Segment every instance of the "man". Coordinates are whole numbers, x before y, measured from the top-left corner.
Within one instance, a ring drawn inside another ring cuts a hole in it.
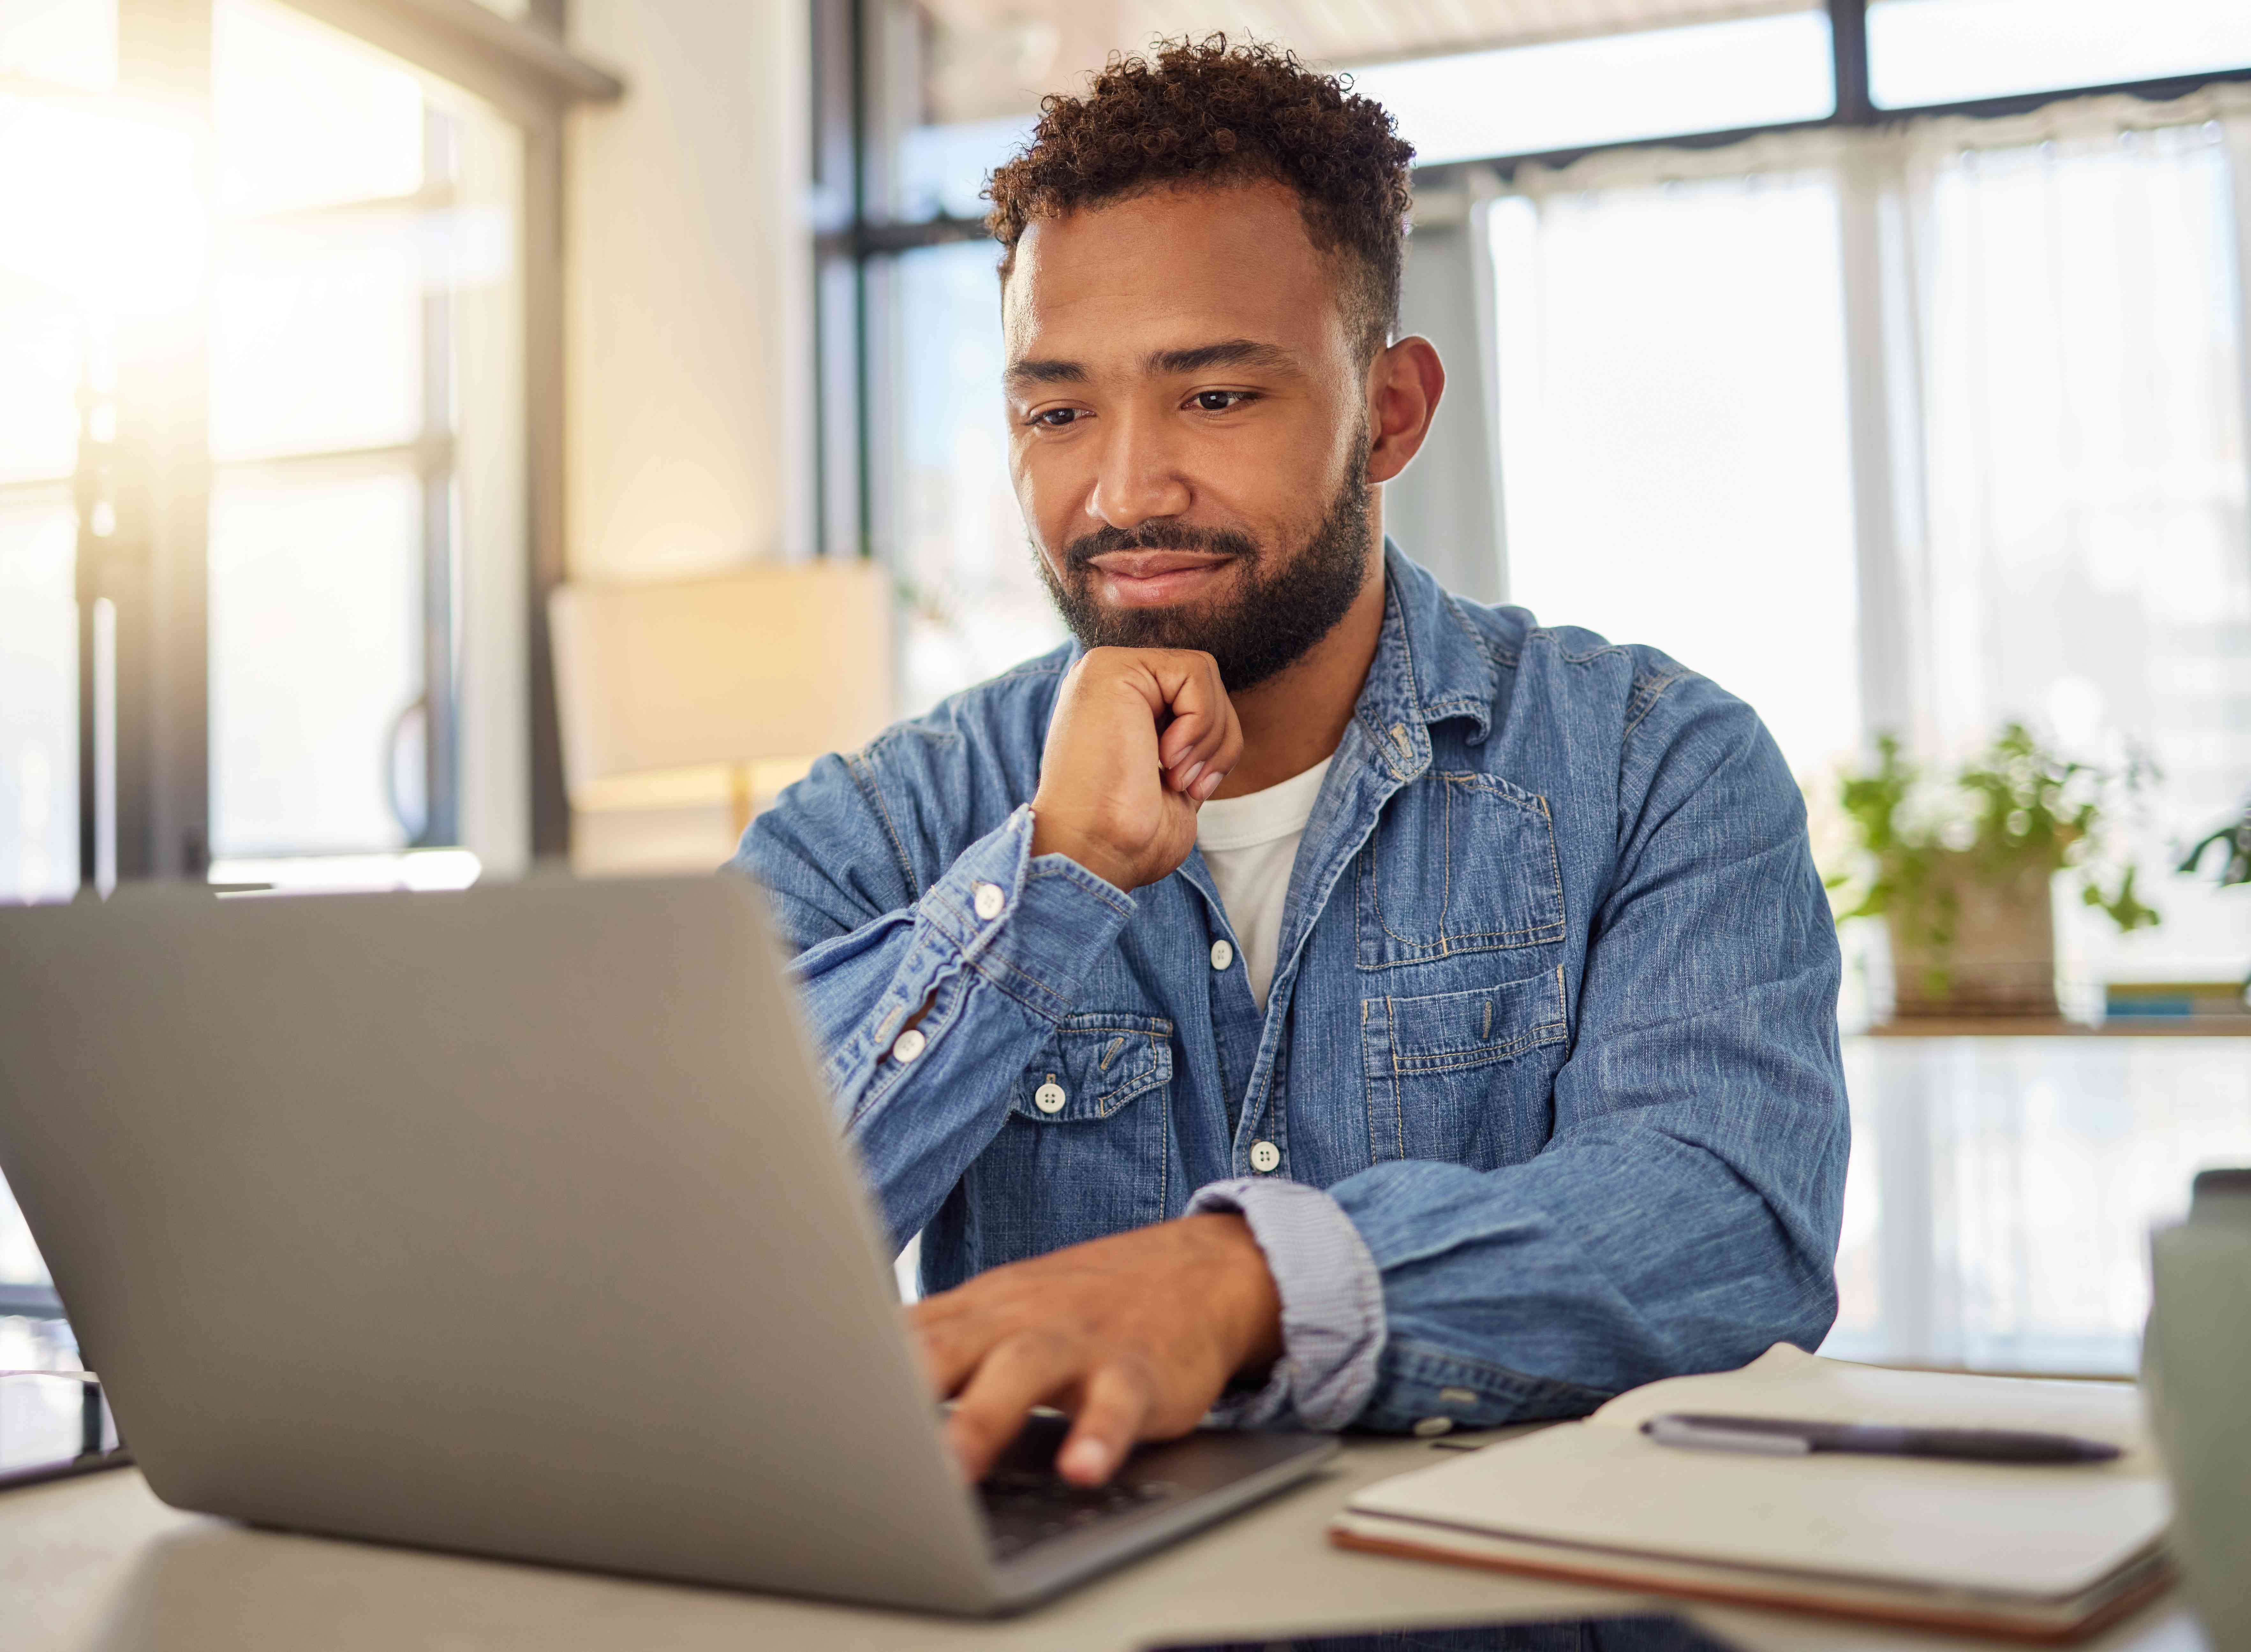
[[[842,1114],[897,1241],[920,1233],[925,1297],[911,1313],[965,1474],[980,1475],[1037,1403],[1074,1414],[1060,1472],[1098,1483],[1137,1438],[1179,1434],[1204,1419],[1430,1432],[1576,1414],[1649,1379],[1741,1364],[1780,1338],[1812,1347],[1830,1326],[1847,1126],[1834,1018],[1839,957],[1792,778],[1751,710],[1661,654],[1454,599],[1382,539],[1380,490],[1416,453],[1444,385],[1433,347],[1395,334],[1409,151],[1380,108],[1272,50],[1212,42],[1113,63],[1084,98],[1052,100],[1029,147],[994,177],[1014,480],[1039,568],[1077,639],[820,764],[752,826],[735,861],[772,893]]]

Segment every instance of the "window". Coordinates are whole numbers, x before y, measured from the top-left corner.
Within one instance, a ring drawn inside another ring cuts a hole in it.
[[[1754,128],[1821,119],[1835,107],[1826,17],[1810,10],[1368,66],[1354,70],[1355,87],[1389,109],[1423,166],[1505,154],[1530,154],[1672,135]]]
[[[203,875],[213,857],[318,855],[458,842],[506,867],[526,861],[535,827],[558,850],[565,815],[553,736],[533,738],[544,681],[537,594],[561,576],[557,461],[560,403],[524,396],[529,375],[554,378],[563,323],[554,247],[564,107],[618,93],[615,80],[560,49],[556,0],[473,24],[399,2],[382,26],[395,57],[273,0],[38,0],[0,9],[0,899],[52,899],[76,888],[82,857],[97,878]]]
[[[1648,176],[1506,197],[1490,213],[1509,594],[1547,621],[1585,626],[1616,639],[1652,642],[1752,702],[1799,772],[1815,774],[1860,743],[1853,510],[1837,187],[1831,175],[1815,172],[1673,183]]]
[[[1065,635],[1035,570],[1008,471],[1008,432],[1000,391],[1001,357],[994,259],[989,243],[917,249],[897,262],[890,379],[897,427],[890,440],[899,463],[890,542],[897,546],[903,611],[901,696],[908,705],[925,706],[990,674],[995,661],[1011,662],[1052,649]]]
[[[177,220],[157,199],[185,170],[178,135],[77,93],[104,92],[116,79],[116,17],[109,0],[80,0],[35,8],[19,23],[0,24],[0,902],[61,898],[78,885],[78,626],[74,575],[80,512],[74,480],[81,446],[114,441],[119,323],[149,295],[119,264],[146,250],[126,225],[87,211],[87,195],[113,191],[165,224]],[[115,525],[107,511],[87,530],[100,535]]]
[[[2083,979],[2227,979],[2244,970],[2251,910],[2204,882],[2172,876],[2180,846],[2215,829],[2242,806],[2251,776],[2251,457],[2243,428],[2251,384],[2242,339],[2251,223],[2237,207],[2251,181],[2251,99],[2238,98],[2127,123],[2101,107],[2054,112],[2029,126],[1991,129],[1951,121],[1925,135],[1909,164],[1920,226],[1927,545],[1917,558],[1926,679],[1916,688],[1921,744],[1963,750],[2010,715],[2032,719],[2072,750],[2121,764],[2137,748],[2159,769],[2136,833],[2141,891],[2165,916],[2163,926],[2125,937],[2082,910],[2060,908],[2074,970]]]
[[[1947,120],[1884,137],[1772,139],[1746,151],[1606,156],[1553,174],[1528,168],[1489,210],[1510,595],[1548,618],[1658,644],[1753,702],[1821,809],[1869,732],[1891,730],[1927,759],[1964,757],[2012,718],[2030,722],[2072,755],[2123,768],[2138,754],[2158,769],[2124,845],[2163,926],[2125,937],[2082,908],[2058,906],[2066,1008],[2093,1013],[2105,981],[2240,977],[2251,941],[2241,902],[2172,871],[2182,849],[2239,810],[2251,764],[2251,562],[2247,560],[2243,257],[2251,230],[2234,205],[2251,149],[2251,99],[2217,93],[2192,105],[2064,104],[2013,121]],[[1854,520],[1871,493],[1885,499],[1888,533]],[[1895,593],[1890,613],[1860,611],[1869,585]]]
[[[213,101],[220,231],[214,263],[211,361],[211,846],[216,857],[340,854],[461,841],[460,667],[470,562],[518,567],[523,557],[520,439],[478,444],[479,436],[521,432],[520,388],[489,368],[521,324],[514,255],[522,142],[514,128],[465,95],[281,7],[257,0],[221,0],[214,13]],[[460,466],[469,451],[509,473],[465,488]]]
[[[114,0],[20,0],[10,8],[4,24],[0,26],[0,79],[15,79],[46,86],[106,93],[114,86],[117,73],[117,16]]]
[[[2045,92],[2052,88],[2105,86],[2251,67],[2251,13],[2236,0],[2146,0],[2127,6],[2112,0],[1875,0],[1867,8],[1868,63],[1873,100],[1882,107],[1900,108]]]

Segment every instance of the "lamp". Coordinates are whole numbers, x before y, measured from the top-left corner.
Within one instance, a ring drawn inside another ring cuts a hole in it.
[[[765,566],[684,583],[564,584],[551,594],[550,611],[564,776],[574,815],[573,867],[581,873],[707,869],[726,857],[758,804],[804,773],[818,755],[863,744],[892,715],[888,603],[884,579],[872,565],[854,562]]]

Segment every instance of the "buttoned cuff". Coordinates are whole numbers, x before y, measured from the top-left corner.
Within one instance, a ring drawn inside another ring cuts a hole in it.
[[[1184,1214],[1230,1211],[1243,1215],[1264,1253],[1281,1301],[1284,1352],[1265,1386],[1256,1393],[1222,1399],[1209,1419],[1222,1426],[1251,1427],[1291,1425],[1322,1431],[1340,1430],[1355,1420],[1374,1390],[1386,1331],[1381,1278],[1371,1254],[1348,1216],[1325,1191],[1285,1179],[1259,1178],[1216,1182],[1195,1192]]]
[[[990,982],[1050,1021],[1059,1022],[1075,1008],[1077,992],[1090,968],[1110,950],[1137,906],[1132,897],[1063,854],[1031,855],[1034,815],[1029,805],[1018,807],[1001,826],[968,847],[918,902],[918,916],[926,929]]]

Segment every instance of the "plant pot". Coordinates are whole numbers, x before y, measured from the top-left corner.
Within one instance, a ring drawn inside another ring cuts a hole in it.
[[[1894,975],[1894,1018],[1904,1020],[1935,1017],[2026,1017],[2054,1020],[2060,1013],[2054,988],[2055,946],[2049,867],[2035,864],[2024,867],[2002,881],[1985,881],[1971,855],[1943,855],[1922,903],[1887,914]],[[1951,944],[1936,946],[1929,940],[1934,918],[1951,905]]]

